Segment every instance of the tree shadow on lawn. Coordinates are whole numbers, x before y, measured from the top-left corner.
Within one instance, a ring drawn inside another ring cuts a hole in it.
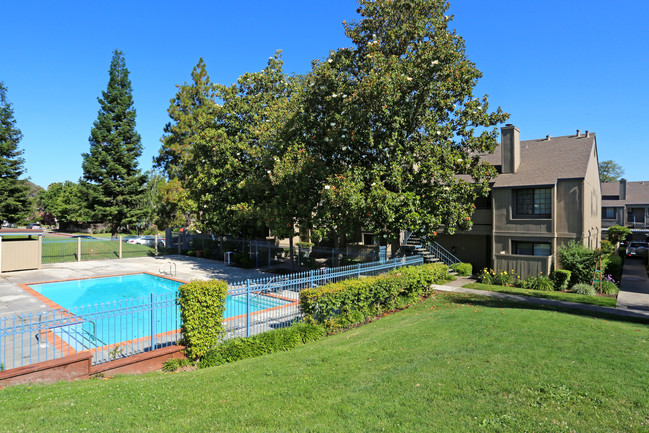
[[[534,310],[549,311],[555,311],[573,315],[580,316],[604,319],[611,321],[644,324],[649,324],[649,317],[642,317],[626,316],[586,309],[582,309],[551,305],[531,303],[523,301],[503,299],[470,294],[454,293],[446,293],[449,295],[456,295],[451,297],[450,302],[459,305],[468,305],[476,307],[493,308],[501,308]]]

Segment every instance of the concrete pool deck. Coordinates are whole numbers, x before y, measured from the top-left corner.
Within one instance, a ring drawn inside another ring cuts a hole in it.
[[[184,281],[214,279],[221,279],[229,282],[268,277],[274,275],[254,269],[245,269],[228,266],[223,262],[179,255],[132,258],[114,260],[105,260],[61,263],[43,265],[42,270],[19,271],[9,272],[0,274],[0,317],[4,317],[41,312],[50,309],[47,305],[18,286],[24,284],[73,279],[107,276],[130,273],[145,272],[157,274],[168,270],[170,265],[176,272],[173,277]]]

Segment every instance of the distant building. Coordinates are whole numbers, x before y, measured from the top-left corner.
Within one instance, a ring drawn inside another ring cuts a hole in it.
[[[628,226],[635,234],[649,234],[649,181],[628,182],[624,178],[617,182],[601,183],[602,193],[602,227],[605,232],[607,228],[613,225]]]

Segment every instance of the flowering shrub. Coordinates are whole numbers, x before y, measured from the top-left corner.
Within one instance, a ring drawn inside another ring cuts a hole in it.
[[[494,283],[494,271],[487,268],[483,268],[483,270],[478,274],[477,278],[478,282],[482,283],[483,284],[488,284],[490,285]]]
[[[509,273],[506,271],[501,271],[495,274],[494,279],[494,284],[504,286],[509,286],[513,285],[517,278],[513,270]]]

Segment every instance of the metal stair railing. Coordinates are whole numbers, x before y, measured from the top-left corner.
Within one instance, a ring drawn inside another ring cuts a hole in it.
[[[427,250],[455,272],[457,271],[457,265],[462,262],[455,256],[450,252],[436,242],[427,242],[422,239],[423,247],[427,249]]]

